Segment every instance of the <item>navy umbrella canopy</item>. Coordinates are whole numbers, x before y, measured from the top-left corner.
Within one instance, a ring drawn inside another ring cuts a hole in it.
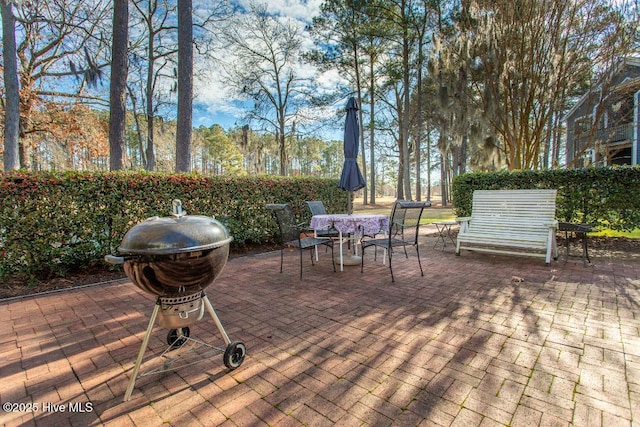
[[[356,191],[365,187],[366,183],[357,163],[358,147],[360,131],[357,113],[358,109],[357,101],[354,97],[350,97],[347,103],[346,110],[346,117],[344,131],[344,152],[345,158],[339,186],[343,190],[351,192]],[[348,211],[350,214],[352,210],[351,203],[351,193],[349,193]]]

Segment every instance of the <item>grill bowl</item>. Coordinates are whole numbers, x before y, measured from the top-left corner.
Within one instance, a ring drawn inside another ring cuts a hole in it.
[[[164,255],[139,255],[125,258],[124,267],[125,272],[135,285],[151,294],[162,297],[173,297],[194,294],[203,290],[211,284],[220,273],[227,262],[229,251],[229,243],[225,245],[201,251],[186,252]]]
[[[126,233],[118,249],[120,256],[106,255],[107,262],[123,264],[125,273],[136,286],[149,293],[161,297],[175,298],[200,292],[210,285],[221,272],[227,261],[232,238],[224,225],[212,217],[197,215],[190,216],[181,210],[181,204],[177,199],[174,203],[174,215],[167,217],[153,217],[139,223]]]

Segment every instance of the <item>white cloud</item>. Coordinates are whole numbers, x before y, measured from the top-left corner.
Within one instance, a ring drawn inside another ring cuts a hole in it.
[[[344,84],[344,78],[341,77],[336,69],[332,69],[324,72],[318,75],[317,79],[317,83],[320,91],[327,92],[333,91],[338,85]]]
[[[261,3],[267,4],[269,11],[273,13],[307,22],[310,22],[312,18],[318,14],[323,0],[268,0]],[[234,2],[245,8],[249,8],[252,2],[251,0],[237,0]],[[259,5],[261,0],[256,0]]]
[[[209,65],[199,64],[205,71],[201,70],[194,75],[194,112],[193,123],[196,127],[203,125],[207,127],[213,124],[218,124],[226,128],[233,126],[242,118],[246,110],[241,107],[241,100],[231,98],[224,84],[221,82],[219,74],[215,71],[216,67]]]
[[[226,112],[234,112],[234,107],[229,103],[230,99],[224,86],[219,79],[214,73],[210,73],[204,81],[199,79],[197,81],[194,77],[194,91],[198,102],[204,103]]]

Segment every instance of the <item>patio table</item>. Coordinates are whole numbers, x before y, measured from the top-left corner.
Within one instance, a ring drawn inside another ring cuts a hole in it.
[[[594,227],[590,224],[578,223],[558,222],[558,231],[565,232],[565,261],[566,263],[570,255],[569,254],[569,233],[573,233],[578,238],[582,240],[582,253],[581,257],[583,262],[583,266],[586,266],[587,262],[591,263],[588,253],[588,246],[587,233],[592,231]]]
[[[459,222],[452,220],[443,220],[441,221],[434,221],[433,223],[436,227],[438,235],[435,243],[432,249],[436,249],[439,244],[442,243],[442,250],[444,251],[446,244],[447,237],[455,247],[456,244],[451,233],[451,227],[457,225]]]
[[[343,234],[350,234],[355,237],[354,242],[358,241],[357,236],[366,235],[375,235],[388,230],[389,226],[389,220],[386,215],[378,214],[324,214],[322,215],[314,215],[311,219],[310,226],[315,230],[322,230],[331,228],[335,228],[339,232],[340,250],[340,270],[343,271],[343,267],[345,263],[345,257],[343,253]],[[348,265],[355,265],[360,263],[360,258],[350,257],[346,263]]]

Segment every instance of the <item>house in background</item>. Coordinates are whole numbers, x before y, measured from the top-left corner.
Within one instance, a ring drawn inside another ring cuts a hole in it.
[[[582,96],[565,116],[567,134],[566,139],[566,164],[568,168],[585,167],[589,165],[636,165],[640,163],[640,57],[631,57],[621,62],[606,83],[601,83]]]

